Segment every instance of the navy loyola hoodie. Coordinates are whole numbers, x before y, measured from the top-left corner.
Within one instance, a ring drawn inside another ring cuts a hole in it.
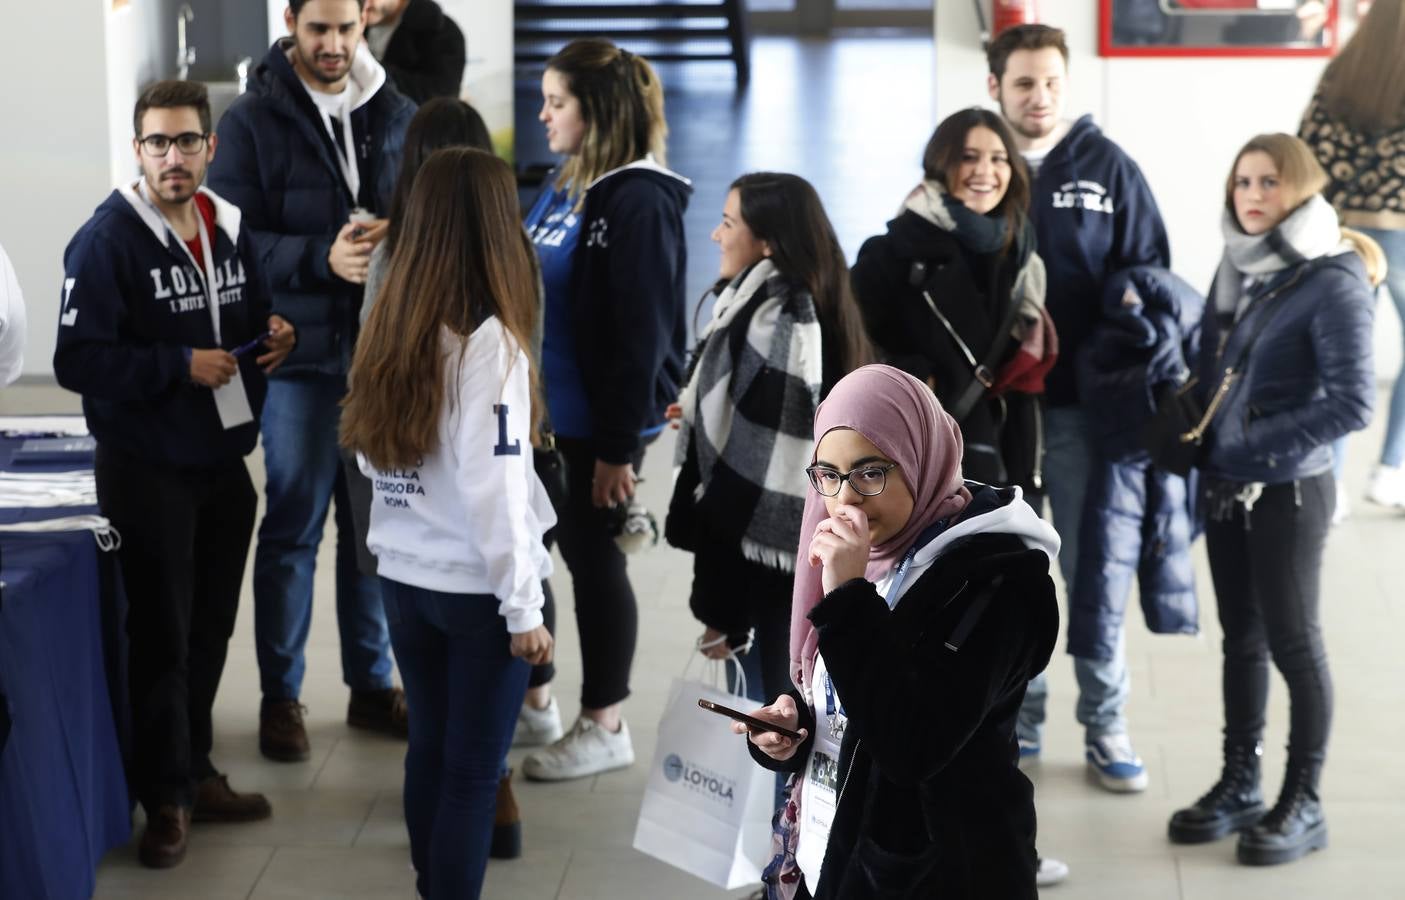
[[[1047,155],[1032,186],[1031,215],[1036,231],[1038,253],[1045,262],[1048,278],[1046,301],[1060,338],[1059,359],[1047,380],[1046,398],[1050,406],[1065,406],[1078,402],[1075,369],[1079,346],[1087,338],[1100,315],[1104,284],[1111,274],[1133,266],[1171,267],[1167,234],[1151,190],[1135,162],[1084,115]]]
[[[81,395],[88,427],[99,443],[150,463],[186,468],[212,466],[243,457],[253,450],[258,436],[258,419],[266,392],[266,381],[252,351],[240,357],[239,366],[255,421],[227,430],[222,427],[211,390],[191,382],[185,350],[216,347],[202,270],[197,270],[182,243],[169,232],[159,214],[128,185],[114,191],[70,242],[64,254],[65,277],[54,367],[60,385]],[[216,209],[216,227],[210,238],[221,319],[221,346],[230,350],[254,339],[266,329],[272,303],[247,230],[241,230],[241,211],[206,188],[201,189]]]
[[[661,428],[666,407],[676,401],[684,382],[686,326],[686,242],[682,218],[693,188],[686,179],[647,158],[606,173],[588,187],[582,214],[582,232],[572,275],[573,317],[578,361],[590,410],[593,442],[597,458],[611,464],[626,463],[644,442],[640,434]]]

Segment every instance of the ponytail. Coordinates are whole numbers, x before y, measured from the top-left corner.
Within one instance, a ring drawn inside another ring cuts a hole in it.
[[[664,95],[662,85],[653,67],[645,58],[621,49],[620,56],[630,68],[636,91],[644,108],[648,125],[647,149],[659,165],[666,166],[666,142],[668,128],[664,112]]]
[[[1376,289],[1386,278],[1388,267],[1387,258],[1381,246],[1370,236],[1350,228],[1341,227],[1342,240],[1352,245],[1352,249],[1360,256],[1365,267],[1371,287]]]
[[[585,129],[579,151],[565,160],[556,183],[557,190],[567,186],[578,206],[583,204],[585,188],[605,173],[652,155],[660,165],[666,165],[666,139],[668,130],[664,112],[664,90],[656,72],[647,60],[603,39],[583,39],[570,42],[546,62],[546,68],[560,75],[572,95],[578,100]]]

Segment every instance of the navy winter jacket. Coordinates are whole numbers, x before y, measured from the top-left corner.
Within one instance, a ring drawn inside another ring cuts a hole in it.
[[[1106,283],[1101,316],[1080,349],[1077,361],[1079,392],[1092,423],[1097,454],[1092,462],[1081,522],[1076,578],[1070,597],[1068,651],[1078,657],[1107,660],[1114,657],[1130,589],[1136,581],[1146,625],[1154,633],[1197,633],[1198,612],[1190,547],[1195,536],[1194,484],[1152,465],[1137,435],[1155,412],[1157,393],[1165,386],[1181,386],[1196,369],[1205,301],[1189,284],[1165,269],[1142,265],[1114,274]],[[1130,304],[1129,291],[1142,301]]]
[[[218,124],[219,149],[209,171],[209,185],[241,209],[272,287],[274,310],[297,324],[300,343],[274,376],[302,372],[347,373],[359,324],[362,288],[333,274],[327,261],[331,245],[355,206],[386,215],[401,161],[405,130],[415,110],[414,104],[385,83],[351,114],[361,182],[360,197],[352,198],[335,156],[335,144],[287,56],[290,38],[275,43],[251,78],[248,92],[233,103]],[[356,55],[352,78],[364,84],[385,80],[381,67],[365,48]]]
[[[217,346],[206,298],[205,277],[158,214],[128,186],[114,191],[73,238],[64,253],[64,291],[53,367],[59,384],[81,395],[88,426],[98,442],[149,463],[184,468],[211,467],[243,457],[254,449],[267,382],[253,352],[239,357],[239,369],[255,421],[226,430],[221,424],[211,390],[190,381],[186,349],[236,348],[264,332],[271,309],[269,295],[249,233],[236,207],[210,193],[216,212],[216,227],[210,235],[215,284],[220,305],[221,339]]]
[[[1365,428],[1371,420],[1375,392],[1372,344],[1373,297],[1362,262],[1352,251],[1301,262],[1252,290],[1248,308],[1238,322],[1227,326],[1216,313],[1213,293],[1208,302],[1198,389],[1206,403],[1219,384],[1226,367],[1233,365],[1250,336],[1262,327],[1237,380],[1210,425],[1200,467],[1203,474],[1231,482],[1278,484],[1322,474],[1332,468],[1331,443],[1350,432]]]
[[[1036,231],[1038,252],[1045,262],[1048,274],[1047,307],[1059,334],[1060,356],[1047,380],[1046,397],[1051,408],[1079,402],[1074,368],[1079,348],[1096,323],[1106,282],[1111,274],[1140,264],[1170,268],[1169,242],[1155,199],[1135,162],[1085,115],[1046,156],[1034,181],[1030,212]]]
[[[641,445],[641,433],[663,425],[665,408],[676,400],[684,382],[686,327],[686,245],[683,218],[692,189],[688,180],[649,161],[640,161],[602,176],[588,188],[583,209],[583,227],[572,276],[573,318],[578,362],[590,408],[596,458],[611,464],[624,464]]]

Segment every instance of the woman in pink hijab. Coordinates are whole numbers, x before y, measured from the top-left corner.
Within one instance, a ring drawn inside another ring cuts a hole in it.
[[[962,438],[958,427],[923,383],[894,367],[866,366],[841,379],[816,414],[814,452],[793,597],[791,656],[797,689],[758,711],[755,716],[800,732],[799,740],[737,724],[762,766],[792,773],[790,800],[777,821],[778,854],[764,877],[770,898],[1036,898],[1035,820],[1031,784],[1018,769],[1013,727],[1027,681],[1047,664],[1058,632],[1058,609],[1048,571],[1060,543],[1054,530],[1035,515],[1016,488],[998,489],[961,479]]]

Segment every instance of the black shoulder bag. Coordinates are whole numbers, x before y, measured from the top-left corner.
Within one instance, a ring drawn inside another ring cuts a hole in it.
[[[564,510],[569,492],[567,478],[567,465],[564,455],[557,445],[554,431],[544,416],[539,429],[540,445],[533,448],[533,460],[536,473],[546,490],[548,499],[559,517]]]
[[[1199,378],[1193,377],[1180,386],[1168,385],[1159,392],[1156,412],[1142,429],[1140,435],[1141,444],[1149,452],[1153,464],[1166,471],[1184,477],[1188,475],[1200,454],[1206,432],[1231,389],[1240,379],[1252,349],[1272,317],[1271,311],[1262,316],[1232,365],[1227,368],[1208,404],[1202,404],[1196,393]],[[1295,274],[1283,284],[1254,301],[1254,305],[1265,305],[1296,284],[1315,264],[1309,263],[1300,266]],[[1222,340],[1222,347],[1227,346],[1234,328]]]
[[[926,286],[927,264],[920,260],[912,264],[909,274],[909,283],[920,291],[930,309],[952,339],[972,369],[972,379],[945,410],[958,422],[964,420],[995,382],[995,371],[1000,364],[1013,336],[1012,332],[1021,303],[1013,297],[983,360],[978,359],[947,317],[939,309]]]

